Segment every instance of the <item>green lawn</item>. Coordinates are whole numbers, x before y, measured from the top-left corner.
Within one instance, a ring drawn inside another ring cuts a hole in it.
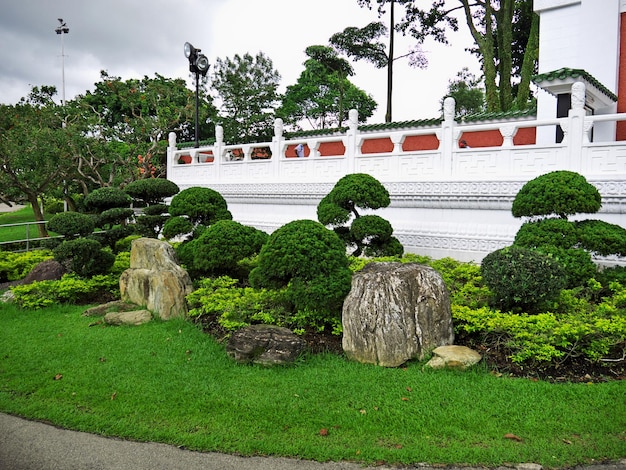
[[[551,468],[626,457],[626,384],[619,381],[589,384],[559,384],[497,376],[481,368],[465,372],[426,370],[420,362],[393,369],[348,362],[342,357],[329,354],[305,357],[291,367],[267,368],[237,365],[228,358],[223,347],[186,320],[157,321],[138,327],[111,327],[80,315],[85,307],[69,306],[27,311],[0,303],[0,411],[49,422],[63,427],[133,440],[162,442],[197,450],[257,455],[277,455],[319,460],[346,460],[364,462],[455,464],[496,466],[511,463],[533,462]]]

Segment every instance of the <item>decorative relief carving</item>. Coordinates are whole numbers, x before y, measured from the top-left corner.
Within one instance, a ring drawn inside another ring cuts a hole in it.
[[[572,84],[571,93],[571,105],[572,109],[583,109],[585,104],[585,84],[581,82],[576,82]]]

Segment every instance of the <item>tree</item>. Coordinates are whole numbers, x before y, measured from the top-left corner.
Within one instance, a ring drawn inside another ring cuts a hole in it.
[[[73,146],[78,172],[85,183],[97,186],[121,186],[137,179],[164,176],[168,132],[177,131],[183,139],[192,137],[195,114],[195,94],[187,88],[184,79],[169,79],[156,74],[155,78],[131,79],[123,81],[118,77],[112,77],[102,70],[101,81],[95,84],[95,90],[77,98],[69,109],[68,124],[76,128],[78,135]],[[208,117],[217,114],[209,98],[204,91],[199,110],[200,122],[206,123]],[[202,130],[205,135],[209,135],[208,125],[204,124]]]
[[[347,79],[347,75],[351,75],[352,68],[345,60],[338,57],[331,48],[323,46],[310,46],[305,50],[309,58],[304,62],[305,68],[295,85],[288,86],[281,105],[275,113],[287,123],[296,126],[299,121],[305,120],[315,129],[341,126],[346,118],[350,109],[358,109],[358,122],[363,122],[372,115],[377,106],[375,101],[363,91],[356,87]]]
[[[352,256],[359,256],[363,253],[369,256],[389,256],[402,255],[404,249],[398,240],[392,236],[393,229],[390,223],[378,215],[367,215],[361,216],[357,209],[377,209],[386,207],[390,204],[389,193],[379,181],[367,174],[350,174],[341,178],[327,195],[319,203],[317,209],[318,220],[324,225],[330,225],[348,247],[355,247]],[[351,225],[345,225],[352,220]]]
[[[480,80],[475,77],[474,74],[470,73],[467,67],[458,72],[455,80],[449,80],[448,91],[445,97],[441,100],[441,108],[443,111],[443,103],[446,97],[451,97],[455,99],[455,111],[457,117],[463,117],[469,115],[483,112],[485,108],[485,103],[484,92],[480,84]]]
[[[531,0],[483,0],[475,2],[468,0],[458,0],[456,6],[447,9],[446,0],[434,0],[428,8],[419,7],[416,0],[377,0],[379,15],[384,11],[385,5],[390,4],[392,13],[394,3],[403,4],[405,15],[395,26],[395,30],[411,36],[420,44],[429,36],[440,42],[446,42],[446,26],[454,31],[458,30],[458,20],[454,15],[457,10],[461,10],[476,46],[475,52],[478,56],[482,67],[485,86],[485,95],[488,112],[508,111],[515,108],[524,110],[530,102],[530,81],[535,71],[538,57],[539,25],[539,17],[534,13]],[[357,0],[360,6],[372,7],[372,0]]]
[[[277,91],[281,77],[279,73],[273,68],[273,64],[270,58],[260,52],[254,57],[247,53],[242,56],[236,54],[233,59],[227,58],[223,59],[218,58],[213,70],[211,86],[218,94],[221,103],[219,121],[224,129],[224,137],[227,142],[235,142],[239,143],[271,140],[274,117],[273,111],[276,107],[280,97]]]
[[[15,201],[25,197],[31,205],[36,221],[44,221],[44,216],[38,200],[48,191],[62,185],[63,181],[72,170],[72,162],[69,147],[70,132],[62,126],[62,109],[53,102],[52,97],[56,91],[53,87],[34,87],[28,97],[14,106],[0,106],[0,186],[3,199]],[[42,238],[48,235],[44,224],[38,224],[39,234]]]
[[[330,39],[330,43],[338,50],[357,60],[365,60],[372,63],[377,68],[387,67],[387,104],[385,118],[385,122],[391,122],[392,116],[393,65],[396,60],[408,57],[410,66],[425,68],[428,62],[418,44],[408,52],[400,56],[395,56],[395,33],[399,26],[395,22],[395,14],[394,7],[396,3],[404,5],[411,3],[403,0],[377,0],[379,18],[385,14],[385,4],[390,3],[390,9],[389,28],[381,22],[372,22],[362,28],[351,27],[345,28],[343,32],[334,34]],[[371,1],[367,0],[358,0],[359,5],[372,8]],[[388,47],[378,40],[388,34],[389,38]]]

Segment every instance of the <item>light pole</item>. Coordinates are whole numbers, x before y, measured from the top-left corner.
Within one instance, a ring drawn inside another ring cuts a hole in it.
[[[62,69],[62,105],[65,106],[65,86],[64,65],[64,42],[63,38],[64,34],[69,34],[69,28],[63,20],[62,18],[57,18],[60,24],[55,30],[56,34],[61,36],[61,47]]]
[[[187,57],[189,61],[189,71],[195,74],[195,148],[199,148],[199,75],[206,76],[210,65],[208,59],[204,54],[200,54],[201,49],[197,49],[187,41],[184,45],[184,51],[185,57]]]

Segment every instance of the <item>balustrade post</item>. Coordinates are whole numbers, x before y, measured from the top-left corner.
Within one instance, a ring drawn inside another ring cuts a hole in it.
[[[576,82],[572,85],[571,92],[571,100],[572,106],[568,113],[567,124],[567,131],[563,130],[565,135],[563,141],[567,146],[568,166],[571,171],[582,172],[582,148],[584,140],[585,130],[585,119],[586,113],[584,108],[585,100],[585,84],[581,82]]]
[[[443,109],[444,113],[444,119],[442,123],[441,128],[436,131],[436,135],[440,142],[439,145],[439,150],[441,158],[441,166],[443,174],[447,175],[451,175],[453,170],[453,151],[456,147],[456,140],[455,136],[458,137],[458,132],[454,118],[455,112],[455,100],[451,97],[447,97],[444,101],[444,105]]]
[[[272,147],[271,168],[272,166],[271,172],[275,178],[279,177],[280,168],[281,164],[280,160],[284,158],[283,152],[284,140],[283,134],[284,128],[284,124],[282,118],[276,118],[274,122],[274,135],[272,139]]]
[[[177,149],[176,140],[177,140],[175,132],[170,132],[168,135],[167,160],[166,158],[167,174],[172,174],[174,162],[174,153]]]
[[[349,112],[349,128],[346,135],[346,149],[347,169],[349,174],[354,173],[356,166],[356,159],[358,152],[358,146],[357,142],[358,136],[358,111],[352,108]]]

